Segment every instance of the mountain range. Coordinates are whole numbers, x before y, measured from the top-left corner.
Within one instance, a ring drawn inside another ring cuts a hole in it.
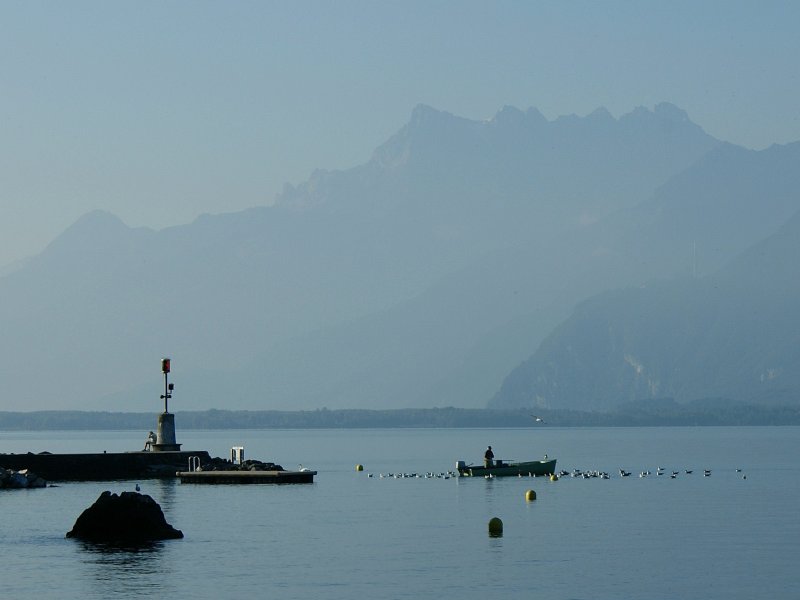
[[[800,145],[776,146],[757,153],[711,138],[680,109],[667,103],[614,118],[605,110],[547,121],[537,110],[505,107],[488,121],[471,121],[423,105],[415,108],[408,123],[377,149],[368,163],[344,171],[316,171],[303,185],[287,186],[272,205],[222,215],[204,215],[190,224],[158,230],[129,228],[110,213],[88,213],[36,256],[0,278],[0,327],[6,342],[0,351],[0,376],[5,392],[0,408],[8,410],[66,408],[139,411],[159,406],[161,355],[172,356],[176,386],[172,408],[298,409],[457,406],[535,406],[599,408],[653,394],[685,398],[726,392],[713,372],[704,387],[670,383],[660,374],[654,389],[638,379],[611,378],[602,394],[589,395],[576,378],[574,392],[554,395],[552,387],[566,385],[546,370],[569,335],[595,337],[589,324],[573,325],[588,308],[635,289],[656,290],[685,285],[699,287],[745,266],[734,259],[771,237],[798,211]],[[582,363],[559,362],[558,373],[571,378]],[[657,361],[669,361],[666,347]],[[710,338],[707,352],[719,351]]]
[[[702,399],[720,399],[764,405],[800,405],[800,317],[796,309],[800,302],[800,270],[794,257],[800,256],[800,210],[777,232],[741,253],[713,275],[702,278],[687,277],[601,293],[581,303],[542,343],[534,355],[511,373],[491,403],[504,406],[572,407],[609,412],[625,402],[665,398],[686,402]]]

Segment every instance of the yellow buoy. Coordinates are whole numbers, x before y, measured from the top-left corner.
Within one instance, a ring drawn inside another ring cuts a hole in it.
[[[490,518],[488,525],[488,529],[490,537],[501,537],[503,534],[503,523],[501,519],[497,517]]]
[[[550,481],[558,481],[558,476],[556,474],[552,474],[550,477]]]
[[[536,492],[533,490],[527,490],[525,496],[526,501],[530,502],[536,500]]]
[[[363,471],[364,469],[363,465],[359,464],[358,463],[355,467],[355,470],[359,472]]]

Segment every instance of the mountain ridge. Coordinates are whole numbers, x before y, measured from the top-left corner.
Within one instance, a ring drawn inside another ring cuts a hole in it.
[[[608,411],[622,403],[665,396],[684,402],[715,397],[744,402],[794,404],[800,396],[800,352],[796,347],[800,326],[794,308],[800,300],[796,263],[790,257],[800,255],[800,210],[770,236],[746,249],[708,278],[661,281],[645,287],[611,290],[587,299],[543,341],[537,352],[510,374],[490,405],[496,407],[536,406]]]
[[[54,403],[93,408],[128,408],[159,389],[152,372],[153,356],[172,355],[176,366],[184,365],[178,394],[195,408],[220,406],[220,399],[243,408],[296,408],[450,404],[483,405],[506,373],[532,353],[549,328],[567,315],[571,305],[604,285],[600,273],[609,275],[609,286],[674,272],[680,265],[670,258],[644,268],[628,256],[616,263],[596,259],[585,238],[605,217],[634,208],[661,186],[721,144],[668,106],[614,119],[598,110],[590,117],[547,121],[538,111],[504,108],[488,122],[475,122],[422,107],[395,136],[401,147],[410,127],[429,127],[428,121],[441,118],[459,134],[440,139],[428,134],[429,145],[420,148],[437,160],[401,163],[389,170],[372,161],[345,171],[317,171],[301,186],[288,186],[275,205],[228,214],[203,216],[184,226],[111,236],[102,243],[89,227],[83,250],[57,268],[44,260],[0,281],[7,346],[0,350],[0,372],[11,397],[23,399],[32,407]],[[531,136],[518,125],[520,115],[551,136]],[[90,367],[110,382],[91,390]],[[25,385],[43,371],[51,376],[34,390]],[[52,286],[65,278],[71,285]],[[575,239],[575,249],[562,243]]]

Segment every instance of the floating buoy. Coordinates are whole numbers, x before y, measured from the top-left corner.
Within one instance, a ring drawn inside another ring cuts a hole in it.
[[[550,481],[558,481],[558,476],[555,474],[551,474],[550,479]]]
[[[497,517],[493,517],[488,524],[488,529],[490,537],[502,537],[503,533],[503,523],[501,519]]]
[[[355,467],[355,470],[358,472],[360,472],[364,470],[364,469],[363,465],[359,464],[358,463]]]
[[[525,496],[526,501],[530,502],[536,500],[536,492],[533,490],[530,490],[530,489],[526,491]]]

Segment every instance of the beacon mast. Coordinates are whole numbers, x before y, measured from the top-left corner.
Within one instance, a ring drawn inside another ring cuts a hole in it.
[[[168,378],[171,367],[171,358],[162,358],[161,363],[161,369],[164,376],[164,394],[159,397],[164,400],[164,412],[158,415],[157,440],[152,446],[152,450],[157,452],[172,451],[179,451],[181,444],[176,443],[174,415],[168,412],[168,402],[172,395],[174,388],[174,384],[168,382]]]

